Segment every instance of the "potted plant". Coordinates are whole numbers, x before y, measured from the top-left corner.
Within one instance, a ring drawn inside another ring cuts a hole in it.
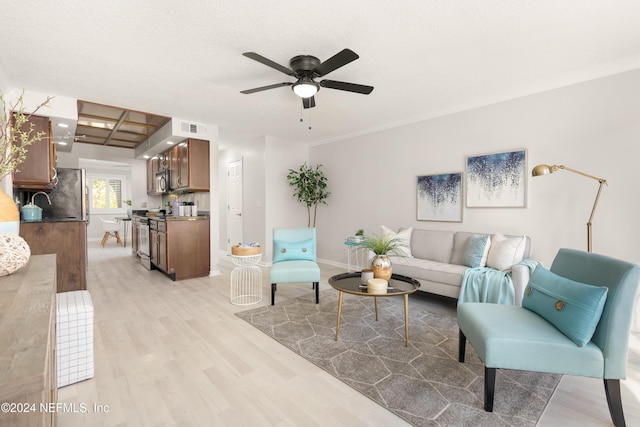
[[[294,197],[306,206],[308,211],[308,227],[316,226],[317,205],[321,203],[326,205],[326,200],[331,193],[327,191],[327,179],[324,174],[320,169],[322,165],[318,165],[314,168],[306,164],[306,161],[298,170],[290,169],[288,173],[287,178],[289,185],[294,188]],[[311,208],[313,208],[313,223],[312,220]]]
[[[389,280],[392,274],[392,266],[388,255],[397,255],[401,254],[401,249],[406,247],[406,240],[400,238],[396,236],[392,236],[384,234],[380,236],[374,234],[370,234],[365,237],[363,246],[373,252],[374,256],[371,263],[371,267],[374,273],[374,277]]]
[[[25,113],[23,105],[24,90],[15,103],[7,102],[1,94],[0,101],[2,105],[2,116],[0,120],[0,181],[13,172],[18,170],[18,166],[26,159],[28,147],[43,138],[45,132],[35,132],[33,124],[29,124],[29,118],[42,107],[48,104],[53,97],[49,97],[35,108],[32,113]],[[18,234],[20,215],[17,207],[11,197],[0,188],[0,232],[6,232]]]
[[[364,241],[364,230],[362,229],[358,229],[355,233],[355,237],[353,241],[356,243],[360,243]]]

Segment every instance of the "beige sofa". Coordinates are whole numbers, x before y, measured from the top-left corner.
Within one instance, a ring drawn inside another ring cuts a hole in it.
[[[457,299],[460,293],[463,277],[469,267],[462,264],[465,250],[471,235],[488,235],[480,233],[462,232],[416,229],[412,229],[410,240],[411,257],[390,256],[394,274],[405,275],[419,280],[421,284],[420,291],[423,291]],[[513,260],[512,273],[512,279],[515,292],[515,305],[521,305],[522,297],[530,275],[529,266],[516,264],[522,259],[529,257],[530,239],[526,236],[508,236],[503,237],[521,239],[521,256]]]

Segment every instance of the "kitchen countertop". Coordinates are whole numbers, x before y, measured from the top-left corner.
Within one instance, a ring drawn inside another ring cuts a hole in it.
[[[169,215],[170,216],[153,216],[145,217],[151,220],[166,221],[177,221],[198,220],[208,220],[210,216],[206,215],[190,216],[173,216]]]
[[[20,223],[42,223],[61,222],[86,222],[86,220],[84,220],[76,218],[43,218],[42,220],[34,221],[29,221],[21,220]]]

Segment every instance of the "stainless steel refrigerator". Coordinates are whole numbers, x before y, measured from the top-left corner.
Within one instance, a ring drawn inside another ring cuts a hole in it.
[[[43,209],[42,218],[44,219],[80,220],[89,222],[88,194],[88,190],[86,182],[86,173],[84,169],[61,168],[57,170],[57,184],[53,190],[47,194],[52,202],[50,206],[45,197],[39,196],[35,198],[35,203]]]

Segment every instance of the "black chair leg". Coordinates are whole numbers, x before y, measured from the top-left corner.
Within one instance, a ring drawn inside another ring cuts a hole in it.
[[[460,329],[459,332],[459,362],[464,364],[466,345],[466,338],[462,331]]]
[[[493,406],[495,385],[496,373],[496,368],[489,368],[485,366],[485,378],[484,391],[485,407],[485,411],[489,412],[493,412]]]
[[[276,283],[272,283],[271,286],[271,305],[274,305],[275,301]]]
[[[605,392],[610,413],[613,423],[617,427],[625,427],[626,425],[623,411],[619,379],[604,379]]]
[[[319,282],[314,282],[313,285],[314,289],[315,287],[316,299],[316,304],[319,304]]]

